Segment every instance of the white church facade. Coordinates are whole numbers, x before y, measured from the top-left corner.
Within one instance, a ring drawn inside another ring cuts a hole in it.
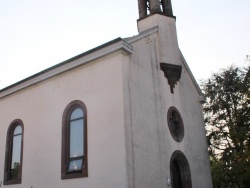
[[[178,46],[176,27],[170,0],[138,0],[139,8],[138,35],[128,38],[118,38],[72,58],[10,86],[0,90],[0,187],[19,188],[78,188],[82,187],[99,188],[212,188],[212,184],[203,117],[201,104],[204,100],[201,91],[192,74]]]

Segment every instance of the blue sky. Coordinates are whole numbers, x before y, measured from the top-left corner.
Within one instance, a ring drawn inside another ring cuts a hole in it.
[[[105,1],[101,0],[90,1],[84,0],[45,0],[41,1],[35,0],[0,0],[0,88],[5,87],[49,67],[90,49],[94,47],[118,37],[129,37],[137,34],[137,25],[138,13],[137,0],[128,0],[124,1],[114,0]],[[172,0],[173,10],[176,20],[179,45],[194,75],[197,80],[208,78],[212,73],[217,71],[232,64],[241,66],[246,64],[244,61],[245,56],[250,54],[250,0],[245,0]]]

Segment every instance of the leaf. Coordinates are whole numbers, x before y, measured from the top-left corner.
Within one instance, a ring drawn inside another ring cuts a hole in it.
[[[208,149],[210,154],[212,175],[214,184],[214,187],[237,188],[245,188],[250,187],[250,110],[250,66],[246,68],[231,66],[212,75],[208,80],[203,80],[201,84],[202,91],[206,98],[206,102],[203,106],[207,136]]]

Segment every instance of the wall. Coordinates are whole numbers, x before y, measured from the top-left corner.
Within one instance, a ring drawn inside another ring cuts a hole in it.
[[[6,135],[8,127],[13,120],[18,118],[22,119],[24,126],[24,139],[22,184],[3,186],[1,187],[34,188],[48,188],[61,187],[59,188],[78,187],[100,187],[105,188],[116,187],[123,188],[127,187],[127,182],[126,159],[124,124],[122,68],[123,61],[128,61],[120,51],[107,56],[74,69],[15,93],[0,100],[0,182],[3,178],[5,153]],[[80,100],[84,102],[87,108],[88,116],[88,170],[89,177],[65,180],[61,180],[61,148],[62,116],[65,108],[72,100]]]
[[[192,80],[182,61],[180,52],[178,48],[174,19],[159,15],[154,15],[138,22],[138,27],[141,32],[156,26],[160,27],[158,31],[130,44],[134,47],[134,52],[131,56],[130,63],[124,65],[124,75],[128,75],[124,80],[124,85],[125,95],[124,99],[125,103],[125,119],[126,127],[127,151],[129,187],[132,188],[160,188],[167,187],[167,178],[170,178],[170,161],[172,153],[176,150],[180,150],[185,154],[190,166],[193,188],[211,188],[212,186],[204,126],[199,93]],[[182,142],[178,143],[173,139],[170,133],[167,122],[167,112],[170,106],[175,106],[181,113],[184,124],[185,134]],[[171,93],[169,84],[163,73],[160,69],[160,62],[176,64],[183,67],[181,78],[175,87],[174,94]]]
[[[6,135],[9,124],[15,119],[20,118],[24,123],[24,150],[22,184],[7,186],[12,187],[25,188],[33,186],[33,188],[71,187],[116,188],[162,188],[167,187],[167,178],[170,178],[170,160],[172,153],[176,150],[180,150],[185,154],[190,166],[193,188],[212,188],[211,177],[205,137],[205,131],[201,108],[199,101],[200,96],[190,76],[190,72],[184,66],[178,46],[174,19],[159,15],[153,15],[147,20],[141,20],[139,24],[139,31],[144,31],[158,25],[159,30],[131,43],[134,49],[133,55],[127,56],[120,51],[84,65],[6,97],[0,100],[0,178],[3,177]],[[77,99],[81,100],[86,104],[88,112],[88,153],[89,177],[69,180],[61,180],[61,143],[62,115],[65,108],[70,102]],[[170,106],[174,106],[180,111],[184,124],[185,133],[182,143],[177,143],[172,137],[167,126],[167,112]],[[160,62],[176,64],[183,67],[181,78],[175,88],[172,95],[168,82],[160,68]]]

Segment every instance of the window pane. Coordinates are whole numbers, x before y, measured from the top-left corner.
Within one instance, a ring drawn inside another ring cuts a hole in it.
[[[81,108],[76,108],[72,113],[70,118],[71,120],[83,117],[83,112]]]
[[[16,127],[14,133],[14,135],[19,134],[23,133],[22,132],[22,127],[20,125]]]
[[[12,154],[11,169],[15,169],[19,168],[21,157],[21,137],[23,136],[19,135],[18,136],[14,136],[13,139],[13,149]]]
[[[83,128],[84,124],[83,119],[79,119],[81,120],[72,121],[70,124],[70,158],[74,157],[83,156],[84,154],[83,150],[84,134],[84,130]]]
[[[83,170],[81,169],[82,167],[82,161],[84,160],[80,159],[77,159],[79,160],[74,160],[70,161],[68,172],[69,171],[70,172]]]

